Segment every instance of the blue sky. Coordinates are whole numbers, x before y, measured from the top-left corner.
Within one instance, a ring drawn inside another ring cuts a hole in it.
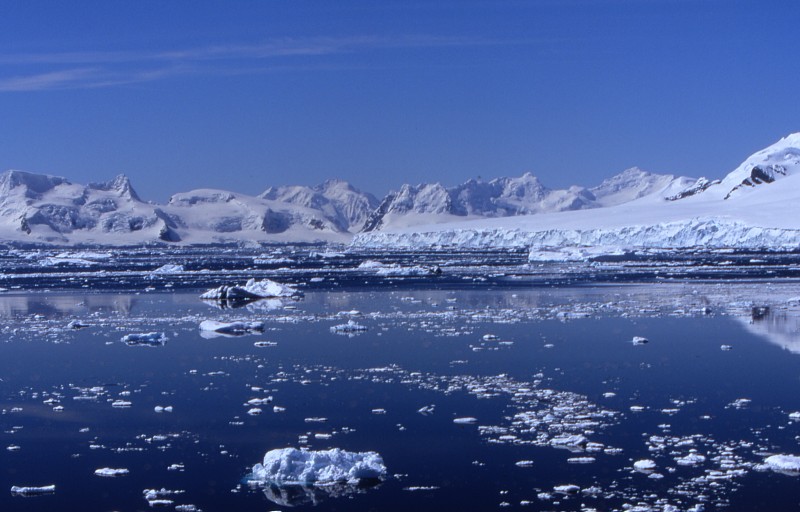
[[[104,181],[125,172],[144,198],[163,202],[173,193],[207,186],[255,194],[272,185],[311,184],[338,177],[379,196],[406,183],[438,181],[450,186],[474,177],[490,178],[533,172],[550,188],[592,184],[634,165],[655,172],[719,178],[753,152],[800,128],[799,1],[731,0],[332,1],[63,1],[11,0],[0,4],[0,167],[65,176],[75,182]]]

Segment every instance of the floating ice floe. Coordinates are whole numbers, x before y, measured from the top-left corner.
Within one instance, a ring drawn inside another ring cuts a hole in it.
[[[208,300],[249,301],[268,298],[291,297],[301,295],[298,291],[292,287],[267,279],[257,281],[251,278],[244,286],[228,285],[224,285],[207,291],[200,296],[201,299]]]
[[[330,328],[331,332],[338,334],[348,334],[359,333],[367,331],[367,327],[360,324],[350,319],[347,323],[333,326]]]
[[[263,322],[248,322],[244,321],[222,322],[211,320],[206,320],[200,323],[199,328],[203,333],[207,333],[213,335],[222,335],[235,336],[258,332],[263,332],[264,328]],[[205,337],[207,334],[201,334]]]
[[[265,455],[262,463],[254,465],[250,479],[255,482],[283,485],[322,485],[338,483],[356,484],[363,480],[378,480],[386,477],[386,468],[382,458],[377,452],[349,452],[336,448],[328,450],[309,451],[292,448],[285,448],[268,451]]]
[[[636,346],[647,344],[649,341],[647,338],[639,336],[634,336],[631,341],[632,344]]]
[[[95,470],[94,474],[98,476],[105,477],[114,477],[126,475],[129,473],[129,470],[125,468],[112,468],[106,467]]]
[[[793,474],[800,474],[800,456],[782,454],[778,454],[767,457],[764,461],[768,468],[778,472]]]
[[[151,332],[147,333],[137,333],[125,335],[120,340],[130,346],[161,346],[165,345],[167,338],[166,334],[162,332]]]
[[[185,272],[185,266],[178,264],[166,264],[152,271],[151,274],[173,274]]]
[[[76,330],[81,329],[88,327],[89,327],[89,325],[79,320],[72,320],[67,324],[67,328],[70,329]]]
[[[461,417],[453,419],[453,423],[458,424],[474,424],[478,422],[477,418],[473,417]]]
[[[642,472],[650,472],[655,470],[657,466],[653,460],[647,459],[642,459],[634,462],[633,467],[636,470]]]
[[[45,494],[50,494],[54,493],[56,489],[56,485],[47,485],[45,486],[12,486],[10,491],[13,495],[28,496],[38,495]]]
[[[169,413],[173,412],[173,406],[160,406],[158,405],[154,407],[154,412],[158,413],[169,412]]]

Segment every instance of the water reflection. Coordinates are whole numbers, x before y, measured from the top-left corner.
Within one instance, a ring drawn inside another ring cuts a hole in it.
[[[321,486],[311,486],[295,485],[279,486],[275,484],[268,484],[262,489],[268,500],[280,506],[291,507],[306,505],[317,505],[330,498],[339,498],[364,493],[369,489],[378,487],[379,482],[363,482],[357,485],[343,484],[336,484]]]
[[[35,295],[28,294],[24,295],[0,295],[0,318],[9,319],[33,315],[41,315],[50,319],[55,319],[93,314],[93,313],[129,315],[136,306],[139,300],[135,294],[118,294],[78,295],[74,294],[60,295]]]
[[[765,306],[753,307],[749,316],[737,316],[738,320],[743,324],[748,331],[794,354],[800,354],[800,311],[789,309],[778,310]]]

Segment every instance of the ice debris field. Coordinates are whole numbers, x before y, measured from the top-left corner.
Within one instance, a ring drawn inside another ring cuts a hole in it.
[[[401,510],[485,509],[670,511],[787,509],[798,502],[800,407],[794,397],[800,362],[800,286],[791,280],[770,282],[695,281],[569,286],[473,286],[470,281],[492,273],[466,271],[490,260],[474,254],[460,270],[428,261],[415,267],[401,258],[392,263],[340,263],[349,257],[330,253],[315,268],[282,283],[265,277],[243,279],[236,271],[219,285],[219,271],[191,271],[178,263],[146,277],[126,275],[135,282],[129,291],[99,291],[78,287],[47,292],[10,287],[0,294],[0,437],[4,450],[0,482],[10,491],[0,498],[2,510],[51,510],[57,506],[87,510],[268,510],[290,507]],[[354,279],[371,279],[387,268],[381,279],[412,279],[386,287],[354,286]],[[165,286],[193,272],[206,275],[195,288]],[[423,277],[447,285],[427,288],[412,280]]]

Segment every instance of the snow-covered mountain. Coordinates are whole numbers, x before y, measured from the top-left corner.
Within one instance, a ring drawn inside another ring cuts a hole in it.
[[[345,242],[350,239],[351,222],[362,223],[375,199],[360,193],[344,182],[327,182],[313,191],[323,199],[321,204],[311,202],[306,205],[295,197],[274,199],[249,196],[226,191],[205,189],[176,194],[164,206],[141,201],[126,176],[119,176],[110,182],[85,185],[74,184],[64,178],[11,170],[0,175],[0,236],[4,241],[65,245],[78,244],[123,245],[161,242],[206,244],[211,243],[258,241],[277,242],[301,242],[312,241]]]
[[[601,253],[646,249],[726,248],[800,250],[800,134],[793,134],[751,156],[722,180],[652,177],[632,168],[590,190],[595,198],[593,206],[604,207],[494,219],[483,219],[390,229],[357,235],[353,243],[356,247],[420,248],[425,247],[503,247],[530,248],[532,260],[584,257]]]
[[[455,187],[447,188],[439,184],[404,185],[399,191],[390,193],[370,217],[363,228],[365,232],[426,224],[440,223],[485,217],[505,217],[596,208],[610,206],[653,194],[668,195],[693,185],[696,180],[665,175],[651,174],[633,167],[591,189],[575,186],[565,189],[555,190],[545,187],[536,176],[529,173],[517,178],[500,178],[487,182],[473,179]]]
[[[20,243],[122,245],[150,243],[202,244],[228,242],[346,242],[352,240],[355,247],[530,247],[535,254],[569,249],[571,255],[600,250],[618,251],[645,248],[730,247],[800,249],[800,134],[793,134],[751,156],[720,181],[652,174],[632,167],[592,188],[547,189],[533,174],[487,181],[471,180],[449,189],[440,184],[405,185],[380,201],[342,181],[331,180],[315,187],[295,186],[269,188],[257,197],[222,190],[202,189],[176,194],[164,205],[142,201],[125,175],[108,182],[79,185],[59,177],[10,170],[0,175],[0,240]]]
[[[324,212],[327,218],[332,220],[340,230],[356,232],[362,229],[367,219],[378,205],[378,201],[372,194],[361,192],[345,181],[337,180],[329,180],[315,187],[297,186],[271,187],[257,197],[269,200],[292,204]]]

